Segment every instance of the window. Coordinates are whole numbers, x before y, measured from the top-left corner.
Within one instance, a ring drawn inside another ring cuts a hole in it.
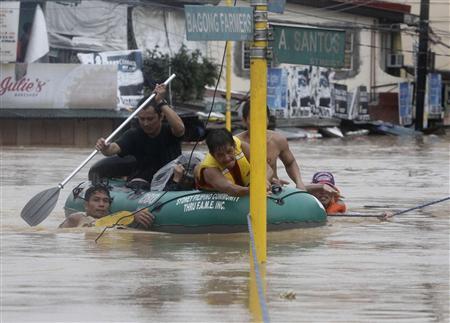
[[[250,51],[251,43],[249,42],[243,42],[242,45],[243,45],[242,50],[242,70],[250,70]]]
[[[345,48],[344,65],[343,69],[352,70],[353,68],[353,62],[354,52],[353,54],[354,46],[354,35],[353,31],[346,31]]]

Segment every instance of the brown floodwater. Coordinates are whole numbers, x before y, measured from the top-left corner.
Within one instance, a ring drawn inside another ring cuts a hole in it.
[[[64,218],[63,204],[72,188],[87,177],[88,165],[62,189],[55,211],[41,224],[31,229],[20,217],[21,208],[38,192],[55,186],[74,170],[92,150],[76,148],[1,147],[1,206],[1,322],[251,322],[258,318],[250,306],[250,266],[248,234],[213,235],[180,235],[124,230],[109,230],[96,245],[94,241],[100,231],[94,229],[55,229]],[[329,218],[328,223],[320,227],[268,233],[268,261],[262,269],[265,274],[267,308],[271,322],[449,322],[449,228],[450,200],[441,203],[403,214],[384,222],[376,218]],[[372,136],[346,139],[326,139],[291,141],[290,145],[301,166],[304,181],[308,182],[316,170],[332,171],[352,213],[379,214],[385,211],[398,211],[450,196],[450,136],[411,138]],[[279,173],[286,179],[286,174],[280,166]]]

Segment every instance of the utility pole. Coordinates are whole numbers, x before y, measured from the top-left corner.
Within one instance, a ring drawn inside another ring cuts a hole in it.
[[[430,0],[421,0],[419,32],[419,47],[417,55],[417,65],[416,88],[416,110],[415,129],[419,131],[423,130],[424,122],[424,107],[427,76],[428,62],[428,50],[429,28],[429,12]]]

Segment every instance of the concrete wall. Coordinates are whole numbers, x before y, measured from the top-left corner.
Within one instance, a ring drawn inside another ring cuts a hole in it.
[[[108,119],[59,119],[55,118],[41,119],[11,119],[0,119],[0,145],[27,146],[33,146],[40,145],[87,147],[94,147],[98,137],[107,136],[120,124],[120,120]]]
[[[450,70],[450,48],[447,46],[450,46],[450,1],[438,0],[430,0],[429,20],[431,28],[435,34],[432,38],[436,41],[435,43],[431,42],[429,48],[437,54],[441,54],[444,56],[436,56],[435,67],[436,69],[445,70]],[[409,33],[404,33],[403,42],[403,46],[405,58],[405,64],[412,66],[415,64],[415,59],[412,52],[414,43],[418,43],[418,33],[414,32],[414,28],[411,27]],[[409,5],[411,6],[411,13],[420,16],[420,1],[390,0],[392,2],[397,2]]]

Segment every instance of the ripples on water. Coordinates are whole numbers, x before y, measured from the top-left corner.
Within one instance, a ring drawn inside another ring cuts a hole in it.
[[[254,318],[249,310],[249,275],[248,238],[246,234],[220,235],[176,235],[118,230],[109,231],[95,244],[99,231],[92,229],[85,231],[79,229],[59,230],[55,229],[63,219],[62,205],[71,188],[86,178],[87,168],[82,170],[62,191],[55,212],[37,228],[30,228],[19,218],[20,210],[27,201],[38,192],[57,185],[90,153],[90,149],[32,148],[3,147],[1,154],[2,299],[1,322],[121,322],[250,321]],[[268,262],[265,266],[269,316],[274,322],[449,322],[449,201],[420,210],[416,210],[383,222],[375,218],[331,218],[326,225],[318,228],[300,229],[268,234]],[[449,138],[428,136],[421,139],[376,137],[289,142],[300,165],[304,181],[308,181],[317,170],[329,170],[333,172],[352,212],[378,214],[385,210],[402,210],[450,195],[449,188]],[[297,298],[289,300],[279,295],[291,290]],[[279,173],[287,177],[280,166]]]

